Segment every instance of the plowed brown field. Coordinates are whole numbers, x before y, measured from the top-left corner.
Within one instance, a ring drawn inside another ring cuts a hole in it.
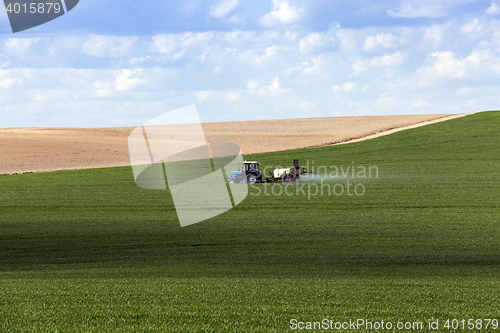
[[[401,129],[420,126],[462,116],[466,114],[452,115],[437,114],[431,115],[369,116],[290,119],[211,123],[202,124],[207,141],[213,142],[217,141],[232,142],[238,144],[244,154],[274,151],[342,143],[388,134]],[[0,174],[94,168],[114,166],[130,165],[128,150],[128,136],[135,127],[125,127],[121,128],[10,128],[0,129]]]

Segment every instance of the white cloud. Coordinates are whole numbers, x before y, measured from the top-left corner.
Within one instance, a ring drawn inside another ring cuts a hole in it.
[[[393,17],[410,18],[425,17],[430,18],[437,18],[441,17],[445,15],[445,6],[448,1],[430,0],[403,0],[398,11],[389,10],[385,11],[389,16]]]
[[[299,103],[299,108],[305,111],[313,110],[316,106],[316,103],[312,101],[303,101]]]
[[[52,97],[55,97],[53,96],[49,96],[46,92],[42,92],[30,91],[29,94],[33,101],[38,103],[47,101],[48,100]],[[54,95],[53,92],[51,95]]]
[[[175,50],[177,42],[177,39],[175,35],[171,34],[160,34],[162,35],[157,35],[152,37],[152,39],[154,47],[158,52],[166,54],[170,53]]]
[[[351,91],[357,86],[355,83],[351,82],[347,82],[342,85],[343,86],[338,85],[334,85],[332,88],[332,89],[334,93],[347,92]]]
[[[412,104],[415,107],[420,108],[425,107],[429,107],[431,106],[427,101],[423,100],[420,99],[420,100],[413,101]]]
[[[424,44],[431,45],[435,48],[439,47],[442,43],[444,38],[444,35],[446,30],[450,26],[446,25],[432,25],[426,29],[424,34],[422,38],[422,43]]]
[[[119,71],[116,75],[115,81],[116,91],[127,91],[140,84],[143,83],[144,80],[139,77],[141,71],[140,69],[132,70],[126,69],[122,69],[124,70]]]
[[[378,51],[386,49],[392,49],[397,48],[400,44],[400,39],[390,33],[381,33],[374,36],[367,36],[365,40],[364,46],[364,50],[368,52]]]
[[[95,94],[99,97],[105,97],[110,95],[112,91],[112,90],[109,84],[104,82],[98,82],[100,81],[93,83],[93,87],[95,91]]]
[[[152,59],[152,57],[150,56],[144,56],[142,57],[134,57],[129,60],[129,63],[133,66],[137,65],[141,63],[151,61]]]
[[[475,106],[478,100],[476,99],[470,99],[466,101],[465,104],[465,105],[470,106]]]
[[[239,52],[236,50],[233,52],[238,58],[241,63],[250,64],[254,64],[259,66],[263,66],[268,64],[279,57],[277,57],[284,48],[285,47],[273,45],[266,48],[262,51],[258,49],[252,49],[246,50]]]
[[[18,85],[22,85],[23,82],[21,78],[16,76],[11,70],[4,70],[0,69],[0,89],[5,90],[11,89],[13,86]]]
[[[9,38],[5,43],[5,48],[7,52],[13,54],[17,56],[22,57],[26,56],[29,51],[31,46],[39,42],[41,38]]]
[[[472,19],[474,20],[469,21],[466,25],[462,26],[460,31],[461,31],[462,34],[468,34],[473,33],[478,34],[482,32],[483,27],[480,23],[480,20],[477,18]]]
[[[227,15],[232,12],[238,7],[239,1],[240,0],[219,0],[215,5],[210,8],[209,16],[220,19],[221,18]]]
[[[95,77],[97,80],[91,85],[92,89],[97,96],[102,97],[110,96],[115,92],[121,92],[130,91],[138,85],[145,83],[145,79],[140,77],[143,71],[142,69],[124,69],[116,71],[107,71],[93,72],[81,71],[74,73],[74,75],[76,82],[87,82]]]
[[[94,35],[90,35],[87,40],[83,43],[82,48],[82,52],[89,55],[99,57],[114,57],[123,56],[123,54],[131,50],[135,42],[139,39],[136,37],[118,37],[110,36]]]
[[[340,30],[337,34],[337,36],[339,40],[339,45],[340,51],[345,52],[349,52],[354,51],[357,49],[358,45],[357,41],[359,38],[357,32],[358,31],[350,30]]]
[[[465,62],[456,58],[454,53],[449,51],[442,52],[436,52],[429,54],[428,59],[429,64],[422,67],[417,71],[423,78],[428,79],[434,79],[432,78],[441,79],[449,78],[454,79],[462,79],[466,74]]]
[[[396,100],[395,96],[390,94],[391,93],[385,93],[376,101],[376,105],[383,108],[392,107],[395,105],[396,101]]]
[[[401,0],[398,10],[387,10],[386,12],[390,17],[413,18],[442,18],[455,12],[455,9],[461,5],[472,2],[477,2],[477,0]]]
[[[4,55],[0,54],[0,69],[8,67],[10,63],[10,59],[9,61],[8,58]]]
[[[353,90],[356,86],[356,84],[351,82],[348,82],[342,85],[342,90],[346,92]]]
[[[496,15],[500,14],[500,10],[498,6],[494,3],[492,3],[490,7],[486,10],[486,14],[491,15]]]
[[[250,94],[254,94],[260,96],[276,96],[289,93],[292,89],[287,89],[281,88],[278,77],[275,77],[272,82],[268,86],[259,81],[253,80],[249,81],[246,86]]]
[[[295,41],[297,39],[298,35],[296,32],[287,31],[283,34],[283,38],[289,41]]]
[[[198,91],[196,94],[196,99],[197,103],[202,103],[206,102],[211,94],[211,92],[209,91]]]
[[[0,89],[7,89],[0,100],[0,110],[5,110],[14,105],[30,110],[29,103],[35,103],[46,114],[71,107],[71,117],[94,114],[80,126],[109,126],[123,115],[120,109],[129,110],[132,118],[146,117],[144,109],[154,116],[160,106],[166,109],[202,102],[207,121],[254,119],[262,115],[271,116],[273,108],[283,110],[282,117],[300,117],[305,109],[309,116],[324,116],[336,112],[340,115],[351,115],[450,111],[448,105],[458,113],[468,99],[499,102],[498,93],[500,78],[500,21],[483,13],[492,1],[473,12],[435,24],[436,20],[397,20],[403,25],[410,21],[409,26],[355,26],[335,29],[335,22],[322,27],[320,22],[307,22],[312,5],[294,0],[286,2],[294,9],[304,6],[300,16],[284,27],[251,30],[255,25],[244,25],[248,30],[204,31],[205,24],[221,25],[216,19],[207,19],[209,7],[220,0],[212,0],[210,6],[201,6],[198,13],[202,27],[196,32],[182,31],[178,33],[133,37],[98,36],[85,34],[68,36],[45,36],[34,43],[23,45],[12,43],[0,50],[0,70],[15,70],[0,77]],[[13,125],[9,113],[0,111],[4,124]],[[493,102],[479,102],[473,107],[492,108]],[[54,126],[71,125],[71,121],[63,117]],[[238,9],[222,17],[226,25],[228,17],[236,13]],[[471,93],[460,87],[472,87]],[[50,125],[50,115],[44,123]],[[255,114],[248,110],[262,110]],[[24,127],[22,118],[17,123]],[[87,53],[82,52],[85,43]]]
[[[377,67],[390,67],[399,66],[401,63],[403,59],[401,52],[395,52],[397,53],[382,56],[378,57],[376,57],[371,61],[371,65]]]
[[[323,33],[314,32],[299,41],[299,50],[301,54],[305,54],[316,53],[324,51],[331,49],[334,44],[335,39],[327,36]]]
[[[214,36],[214,32],[210,31],[208,32],[197,32],[199,33],[188,32],[183,34],[177,35],[180,43],[181,47],[186,48],[187,48],[199,45],[203,45],[213,40]]]
[[[194,57],[197,59],[201,62],[204,63],[206,60],[206,53],[204,50],[201,55]]]
[[[230,91],[225,94],[225,98],[228,103],[232,103],[237,101],[240,99],[241,93],[240,91]]]
[[[221,67],[217,65],[217,66],[214,67],[212,71],[213,74],[218,75],[222,73],[222,71]]]
[[[420,77],[419,84],[427,85],[439,80],[447,79],[456,80],[462,80],[470,75],[480,79],[480,75],[486,75],[490,72],[495,71],[494,63],[498,63],[498,59],[494,59],[491,53],[487,50],[482,51],[474,51],[469,55],[461,59],[457,58],[455,54],[450,51],[434,52],[428,55],[424,65],[418,69],[417,73]]]
[[[247,22],[247,18],[241,14],[236,14],[231,16],[225,20],[227,23],[236,24],[242,24]]]
[[[306,61],[302,64],[310,67],[308,67],[304,68],[303,72],[306,74],[314,74],[319,72],[323,66],[325,62],[324,55],[320,55],[311,59],[313,65],[309,66],[309,62]]]
[[[359,59],[355,61],[352,67],[355,75],[358,75],[366,70],[364,62],[361,60]]]
[[[236,31],[226,32],[221,34],[217,36],[217,40],[219,40],[226,45],[233,48],[236,47],[260,47],[269,45],[274,44],[279,40],[282,35],[275,31],[271,30],[267,30],[262,32],[258,31],[248,31],[234,30]]]
[[[272,11],[261,18],[259,22],[263,26],[268,27],[272,27],[278,25],[288,24],[292,24],[300,20],[301,16],[304,11],[303,7],[297,8],[291,4],[291,0],[272,0],[273,6]]]
[[[475,90],[469,87],[461,87],[456,91],[456,95],[462,97],[470,95]]]
[[[203,63],[205,60],[205,51],[201,50],[201,57],[199,54],[201,49],[214,39],[215,33],[210,31],[208,32],[196,33],[190,32],[179,34],[160,34],[152,37],[152,49],[155,51],[165,55],[170,60],[177,60],[183,57],[190,49],[190,51],[198,54],[194,57]]]

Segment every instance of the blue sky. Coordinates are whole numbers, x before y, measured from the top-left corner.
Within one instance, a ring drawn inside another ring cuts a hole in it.
[[[51,22],[24,32],[12,34],[5,10],[0,12],[0,127],[43,126],[76,126],[81,127],[134,126],[165,112],[195,103],[202,121],[223,121],[336,116],[475,112],[500,108],[500,0],[406,0],[394,1],[278,0],[266,1],[234,0],[150,1],[82,0],[72,11]]]

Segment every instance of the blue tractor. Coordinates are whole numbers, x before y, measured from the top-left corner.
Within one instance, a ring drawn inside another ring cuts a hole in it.
[[[243,163],[238,165],[238,171],[231,171],[231,176],[228,180],[228,184],[243,183],[247,183],[251,184],[259,182],[262,182],[262,174],[259,168],[260,164],[255,161],[244,161]]]

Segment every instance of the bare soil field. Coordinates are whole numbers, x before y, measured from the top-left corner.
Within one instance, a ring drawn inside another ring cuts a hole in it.
[[[244,154],[275,151],[352,142],[392,133],[396,131],[463,116],[467,114],[448,115],[444,114],[428,115],[368,116],[289,119],[209,123],[201,124],[208,142],[232,142],[238,144]],[[128,136],[135,127],[119,127],[114,128],[8,128],[0,129],[0,174],[5,174],[93,168],[130,165],[128,146]]]

